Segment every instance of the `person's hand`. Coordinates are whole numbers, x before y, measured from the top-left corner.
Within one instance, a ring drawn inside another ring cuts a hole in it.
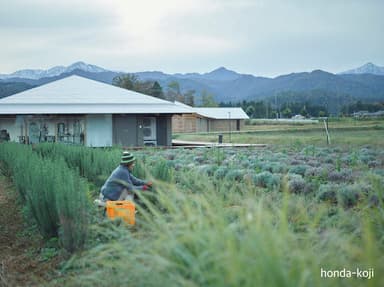
[[[146,183],[147,186],[152,187],[153,183],[150,181]]]

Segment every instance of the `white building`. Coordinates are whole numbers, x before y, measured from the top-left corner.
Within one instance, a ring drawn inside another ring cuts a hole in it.
[[[98,147],[117,145],[127,146],[160,145],[167,146],[171,145],[172,123],[171,119],[174,114],[190,113],[189,110],[170,102],[100,82],[77,76],[71,76],[4,98],[0,100],[0,130],[4,134],[9,134],[11,141],[26,143],[35,143],[47,141],[52,142],[61,142],[77,144],[83,144],[87,146]]]

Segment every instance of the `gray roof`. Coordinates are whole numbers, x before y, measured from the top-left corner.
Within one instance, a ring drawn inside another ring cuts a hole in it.
[[[176,101],[175,104],[179,106],[190,110],[190,112],[195,113],[199,115],[207,118],[218,119],[249,119],[248,115],[244,112],[242,108],[223,107],[207,108],[198,108],[192,107]]]
[[[219,119],[249,119],[248,115],[244,112],[242,108],[235,108],[219,107],[217,108],[194,108],[195,112],[198,114],[208,118]]]
[[[172,114],[173,113],[191,113],[188,109],[177,105],[171,102],[114,86],[74,75],[7,97],[0,100],[0,114],[112,114],[116,113],[135,114],[162,113]]]

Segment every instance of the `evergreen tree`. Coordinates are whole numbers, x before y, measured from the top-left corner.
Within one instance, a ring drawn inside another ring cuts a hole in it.
[[[165,99],[165,98],[162,87],[161,86],[156,80],[153,84],[152,88],[151,89],[151,96],[157,97],[158,98]]]

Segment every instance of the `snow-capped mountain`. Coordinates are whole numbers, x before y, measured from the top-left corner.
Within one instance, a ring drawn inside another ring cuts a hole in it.
[[[0,74],[0,79],[18,78],[33,79],[35,80],[47,77],[52,77],[60,75],[64,73],[69,73],[77,69],[87,72],[97,73],[102,72],[107,72],[107,70],[97,66],[89,64],[80,61],[72,64],[66,67],[64,66],[56,66],[52,68],[46,70],[38,69],[28,69],[20,70],[10,74]]]
[[[166,93],[170,83],[177,82],[182,93],[195,91],[196,104],[200,101],[204,91],[214,96],[217,102],[230,103],[237,103],[245,100],[252,101],[272,100],[272,104],[276,99],[277,94],[287,101],[296,101],[301,102],[310,101],[311,105],[324,105],[324,103],[333,102],[338,103],[328,108],[329,112],[336,114],[340,111],[342,107],[349,104],[353,101],[361,100],[363,102],[382,102],[384,97],[384,75],[379,74],[383,68],[368,64],[357,69],[345,72],[345,74],[335,74],[319,70],[309,72],[293,73],[272,78],[260,77],[235,72],[222,67],[207,73],[168,74],[158,71],[138,72],[134,73],[140,81],[157,81]],[[46,70],[22,70],[9,75],[2,75],[7,78],[0,81],[0,98],[14,94],[30,88],[38,86],[67,77],[73,74],[90,79],[110,84],[118,76],[124,75],[125,72],[109,71],[99,67],[81,62],[77,62],[67,67],[59,66]]]
[[[83,71],[95,73],[103,72],[107,72],[108,70],[105,69],[95,65],[89,64],[80,61],[78,62],[71,64],[73,65],[68,66],[66,71],[64,72],[70,72],[76,69],[79,69]]]
[[[377,66],[371,63],[368,63],[360,67],[342,72],[339,74],[369,74],[380,75],[384,75],[384,67]]]

